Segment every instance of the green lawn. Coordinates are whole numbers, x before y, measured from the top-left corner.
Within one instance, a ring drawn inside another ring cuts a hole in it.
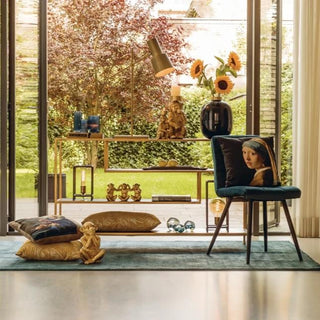
[[[196,196],[196,173],[167,173],[163,172],[159,173],[148,172],[140,173],[107,173],[102,169],[96,169],[94,175],[94,198],[105,199],[107,184],[112,183],[117,187],[123,183],[127,183],[131,186],[135,183],[139,183],[142,191],[142,197],[147,199],[151,198],[152,194],[190,194],[194,199]],[[16,175],[16,194],[17,198],[23,198],[36,197],[37,193],[34,186],[35,184],[35,177],[34,173],[24,172],[19,171]],[[72,198],[72,191],[73,173],[71,169],[64,172],[66,176],[67,197]],[[214,179],[211,174],[202,174],[202,198],[205,198],[205,181]],[[209,196],[212,197],[214,196],[212,183],[210,186]]]

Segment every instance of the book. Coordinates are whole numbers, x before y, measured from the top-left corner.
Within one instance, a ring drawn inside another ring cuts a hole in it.
[[[114,135],[113,138],[118,139],[130,140],[141,139],[141,138],[144,139],[149,139],[149,136],[147,135]]]
[[[70,138],[86,138],[90,135],[86,132],[69,132],[67,137]]]
[[[81,132],[69,132],[67,136],[69,138],[101,138],[101,139],[105,136],[101,133],[97,133]]]
[[[189,195],[152,195],[152,202],[191,202],[191,196]]]
[[[192,171],[196,170],[203,171],[207,170],[209,168],[204,167],[186,166],[182,166],[179,165],[175,166],[154,166],[141,168],[144,170],[179,170],[183,171],[184,170],[188,170]]]
[[[102,138],[100,139],[104,138],[104,137],[103,133],[89,133],[89,138]]]

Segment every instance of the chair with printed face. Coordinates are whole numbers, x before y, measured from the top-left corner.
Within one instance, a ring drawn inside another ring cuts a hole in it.
[[[264,244],[264,251],[267,252],[267,201],[280,201],[282,205],[296,250],[300,261],[302,261],[302,256],[292,221],[290,215],[286,200],[289,199],[300,198],[301,192],[299,188],[292,186],[281,186],[277,174],[273,149],[273,137],[248,136],[215,136],[211,138],[211,143],[214,165],[214,183],[217,196],[226,198],[226,204],[216,228],[207,252],[209,256],[213,246],[219,233],[232,202],[237,201],[248,202],[247,237],[247,250],[246,263],[250,263],[252,229],[253,215],[253,202],[263,202],[263,222]],[[257,160],[266,161],[258,170]]]

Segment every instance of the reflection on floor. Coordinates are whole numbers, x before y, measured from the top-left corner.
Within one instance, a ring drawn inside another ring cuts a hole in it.
[[[174,320],[178,319],[225,320],[318,320],[320,312],[320,272],[308,271],[189,271],[94,271],[59,271],[2,271],[0,275],[0,286],[1,290],[0,309],[1,319],[6,320],[55,320],[59,319],[70,320],[100,319],[117,320]],[[320,263],[320,239],[299,239],[301,248]],[[108,241],[121,241],[122,237],[108,237]],[[16,240],[16,236],[0,237],[0,241],[11,239]],[[288,236],[281,239],[287,240]],[[138,237],[143,241],[143,237]]]
[[[183,319],[220,320],[293,320],[297,319],[315,320],[319,318],[320,310],[320,272],[294,271],[183,271],[163,271],[159,272],[143,271],[81,271],[55,272],[5,271],[0,273],[0,286],[1,290],[0,309],[1,319],[6,320],[24,319],[29,320],[55,320],[61,318],[65,320],[85,319],[132,320],[138,319],[169,320]],[[166,230],[166,220],[172,216],[179,218],[181,222],[192,219],[198,228],[205,228],[205,202],[199,205],[107,205],[63,205],[63,215],[79,221],[91,213],[114,210],[125,210],[149,212],[154,214],[162,221],[161,226]],[[37,216],[37,201],[30,199],[17,202],[17,218]],[[301,249],[320,263],[320,239],[299,239]],[[242,228],[242,204],[237,203],[232,205],[230,216],[231,229]],[[179,240],[206,240],[210,242],[211,236],[180,236]],[[279,227],[268,230],[287,231],[287,221],[281,216]],[[175,237],[152,237],[153,241],[175,241]],[[120,236],[103,237],[108,241],[120,241],[129,238]],[[21,239],[21,236],[0,237],[0,241]],[[273,236],[272,240],[290,240],[289,236]],[[222,240],[237,240],[242,241],[242,237],[226,237]],[[135,237],[135,240],[143,241],[151,237]],[[54,213],[52,202],[49,206],[49,214]],[[254,240],[263,241],[262,237],[254,237]]]

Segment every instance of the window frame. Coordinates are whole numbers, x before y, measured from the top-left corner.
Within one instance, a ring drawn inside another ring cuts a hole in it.
[[[1,103],[0,124],[1,140],[0,147],[1,157],[0,170],[1,191],[0,222],[0,235],[4,235],[7,231],[7,221],[15,218],[15,140],[14,133],[8,134],[15,125],[14,111],[15,103],[15,35],[14,31],[15,21],[15,0],[1,0]],[[39,114],[39,172],[38,191],[39,215],[48,215],[48,139],[48,120],[47,116],[48,100],[48,92],[47,75],[48,65],[47,44],[48,40],[47,33],[47,14],[48,0],[39,0],[39,100],[38,104]],[[260,134],[260,46],[261,0],[247,0],[247,89],[246,134]],[[276,89],[276,136],[275,147],[279,165],[280,162],[281,94],[281,16],[282,0],[277,0],[277,28]],[[255,226],[256,233],[258,225],[256,221]],[[9,147],[6,143],[9,138]]]

